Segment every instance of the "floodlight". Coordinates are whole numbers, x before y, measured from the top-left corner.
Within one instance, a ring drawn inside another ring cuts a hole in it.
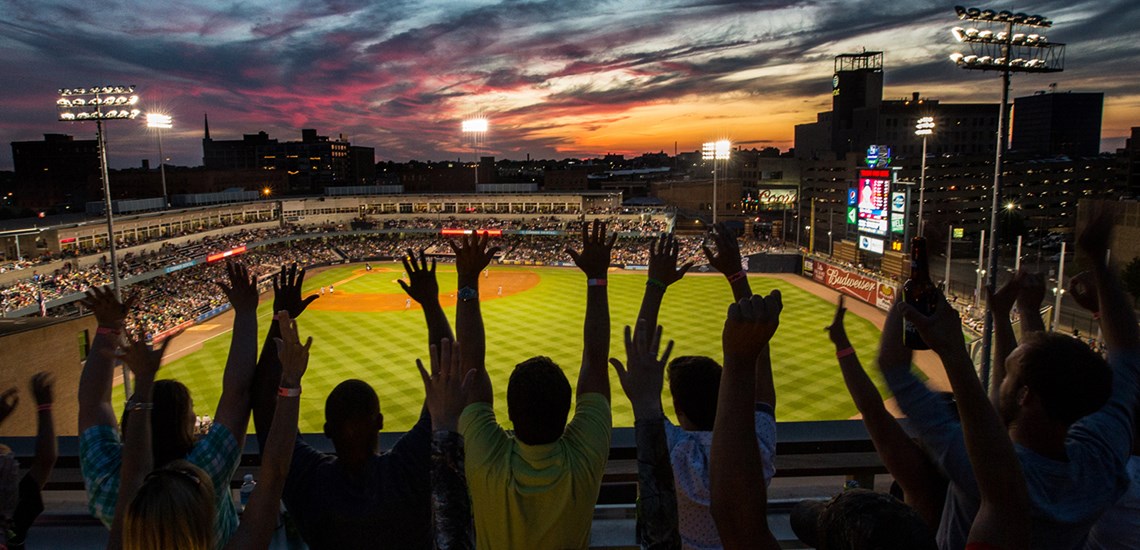
[[[997,13],[997,16],[994,18],[999,21],[1007,21],[1014,14],[1007,10],[1003,10]]]
[[[148,113],[146,116],[147,122],[147,126],[151,128],[170,129],[172,128],[172,117],[169,115],[153,113]]]
[[[489,125],[488,120],[483,118],[464,120],[461,125],[461,132],[487,132]]]
[[[964,56],[962,53],[954,52],[956,53],[951,54],[950,56],[950,60],[955,63],[957,64],[961,63]]]
[[[919,136],[924,136],[931,135],[935,127],[935,122],[933,117],[929,116],[918,118],[915,128],[915,134]]]
[[[960,19],[964,19],[967,15],[967,11],[965,7],[961,6],[955,6],[955,10],[957,14]]]

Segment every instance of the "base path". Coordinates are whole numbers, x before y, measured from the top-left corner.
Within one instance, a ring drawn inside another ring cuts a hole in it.
[[[378,312],[411,309],[419,309],[419,304],[413,300],[409,302],[408,297],[397,282],[405,275],[401,269],[376,269],[370,271],[356,269],[351,276],[341,281],[333,283],[334,290],[332,294],[327,293],[310,305],[308,309],[330,311],[353,312]],[[484,302],[526,291],[538,285],[542,278],[539,274],[527,271],[486,271],[480,278],[480,301]],[[394,289],[393,293],[356,293],[337,290],[343,285],[362,277],[381,277],[390,282]],[[455,291],[439,294],[440,302],[443,307],[454,306],[457,300]]]

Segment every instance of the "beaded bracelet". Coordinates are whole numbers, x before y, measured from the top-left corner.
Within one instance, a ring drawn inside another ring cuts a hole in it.
[[[748,275],[744,270],[742,270],[734,274],[727,276],[728,281],[731,283],[735,282],[744,278]]]

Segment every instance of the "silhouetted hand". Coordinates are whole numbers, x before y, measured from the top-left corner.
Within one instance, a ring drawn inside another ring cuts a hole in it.
[[[410,283],[405,283],[402,279],[398,281],[403,290],[419,304],[438,302],[439,296],[439,287],[435,272],[436,268],[436,262],[433,258],[429,269],[424,250],[420,250],[418,260],[410,247],[402,260],[405,271],[408,275]]]
[[[1080,306],[1089,311],[1095,313],[1099,312],[1099,297],[1094,274],[1090,271],[1084,271],[1070,279],[1069,286],[1069,292]]]
[[[984,290],[991,308],[995,315],[1002,315],[1008,318],[1016,301],[1022,290],[1022,286],[1026,278],[1027,274],[1024,270],[1020,270],[995,292],[991,293],[988,286]]]
[[[470,280],[478,277],[482,270],[486,268],[495,255],[499,252],[500,248],[496,246],[488,249],[489,236],[485,231],[462,236],[458,242],[454,240],[448,241],[456,256],[456,269],[460,280]]]
[[[1023,277],[1016,301],[1019,311],[1023,312],[1039,310],[1046,294],[1045,279],[1040,273],[1034,273],[1026,272]]]
[[[273,305],[273,312],[287,311],[292,319],[299,317],[309,304],[318,299],[318,295],[314,294],[302,300],[302,287],[306,269],[299,269],[298,264],[294,263],[287,266],[282,264],[280,272],[273,277],[274,298]]]
[[[1076,244],[1077,252],[1098,265],[1105,265],[1106,257],[1113,226],[1113,219],[1112,214],[1106,207],[1092,212],[1091,216],[1085,227],[1078,236]]]
[[[160,368],[162,359],[168,346],[178,335],[171,336],[162,341],[157,347],[153,347],[146,343],[145,333],[139,331],[133,338],[129,339],[126,346],[117,357],[126,364],[137,380],[153,381]]]
[[[901,311],[905,319],[914,325],[926,344],[941,357],[945,357],[949,354],[956,352],[966,352],[960,314],[940,296],[930,317],[908,304],[901,302]]]
[[[457,431],[459,418],[468,402],[468,394],[476,372],[473,368],[464,372],[461,365],[460,347],[458,342],[453,342],[445,338],[437,345],[433,343],[430,347],[431,374],[425,369],[421,360],[417,358],[416,363],[425,386],[427,408],[432,420],[433,430]]]
[[[288,311],[282,310],[277,313],[276,319],[280,328],[281,336],[275,339],[278,351],[278,356],[282,366],[280,387],[293,388],[299,387],[302,378],[307,369],[310,348],[312,343],[312,337],[308,337],[304,346],[300,342],[296,321],[290,317]]]
[[[45,371],[35,374],[31,380],[31,387],[33,395],[37,405],[47,405],[53,403],[53,398],[54,376],[50,373]]]
[[[831,324],[824,329],[828,334],[830,339],[836,347],[842,349],[850,347],[850,342],[845,329],[844,321],[847,310],[845,306],[845,295],[840,294],[838,298],[836,310]]]
[[[755,295],[732,304],[729,308],[722,335],[722,342],[726,361],[731,357],[744,361],[755,361],[777,330],[779,325],[779,317],[782,310],[782,298],[779,290],[772,290],[767,297]]]
[[[582,248],[581,253],[568,247],[565,251],[573,260],[576,265],[584,272],[588,279],[598,279],[606,277],[609,269],[612,249],[617,236],[615,232],[607,237],[606,230],[607,224],[599,219],[594,219],[592,232],[589,223],[583,221],[582,232]]]
[[[228,284],[221,282],[216,283],[224,292],[235,311],[246,312],[255,310],[258,304],[259,296],[256,283],[256,276],[251,276],[247,267],[239,261],[227,260],[225,268],[227,274]]]
[[[677,263],[679,252],[679,246],[672,234],[661,236],[649,245],[648,278],[657,280],[668,286],[680,280],[692,266],[692,262],[687,263],[678,268]]]
[[[18,390],[13,387],[0,394],[0,424],[15,410],[19,402]]]
[[[889,311],[885,320],[880,340],[878,359],[880,370],[895,368],[910,368],[913,355],[913,351],[904,345],[903,312],[904,301],[899,299]]]
[[[112,289],[108,286],[92,287],[86,291],[86,297],[80,301],[83,306],[93,312],[100,327],[110,328],[117,330],[121,329],[125,319],[137,300],[137,296],[130,296],[125,304],[120,302],[116,297]]]
[[[673,340],[669,341],[662,355],[658,358],[663,329],[660,325],[652,332],[645,320],[640,318],[637,323],[637,327],[631,337],[631,328],[626,325],[624,335],[626,354],[626,365],[616,358],[610,358],[609,362],[616,372],[623,390],[631,402],[636,420],[661,418],[663,414],[661,403],[661,397],[664,380],[664,371],[673,347]]]
[[[709,234],[713,239],[716,246],[716,253],[706,245],[702,245],[702,250],[710,265],[718,271],[727,276],[739,273],[742,269],[742,260],[738,242],[734,235],[723,222],[717,224],[710,229]]]

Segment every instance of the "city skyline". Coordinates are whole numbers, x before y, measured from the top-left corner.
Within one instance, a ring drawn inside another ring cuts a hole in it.
[[[472,160],[474,152],[459,130],[462,119],[479,115],[490,119],[490,128],[479,153],[504,158],[565,158],[666,151],[694,151],[705,141],[725,137],[744,147],[791,147],[794,125],[814,121],[816,112],[830,110],[830,79],[833,55],[865,49],[885,51],[885,98],[904,98],[914,91],[945,102],[998,102],[1000,90],[995,74],[959,70],[947,58],[957,47],[949,31],[957,24],[951,3],[919,2],[897,7],[878,2],[832,0],[751,2],[416,2],[395,6],[358,0],[270,3],[259,0],[238,4],[158,5],[128,1],[89,6],[51,0],[29,4],[0,0],[8,17],[0,23],[0,45],[8,62],[7,96],[0,106],[0,170],[12,168],[10,141],[40,140],[45,133],[67,133],[86,140],[94,137],[94,125],[57,123],[54,102],[57,88],[98,84],[136,84],[145,111],[172,114],[175,129],[164,131],[163,148],[172,165],[201,165],[202,116],[209,113],[213,139],[233,139],[263,130],[281,141],[299,139],[301,127],[375,148],[377,160]],[[1069,44],[1065,73],[1014,77],[1012,96],[1030,95],[1056,81],[1058,90],[1105,92],[1102,151],[1121,146],[1130,126],[1140,125],[1140,45],[1125,39],[1140,23],[1140,6],[1129,0],[1104,1],[1042,1],[1033,6],[985,4],[981,6],[1045,14],[1056,23],[1048,38]],[[141,120],[107,123],[110,163],[115,168],[137,166],[142,158],[157,163],[156,139]]]

